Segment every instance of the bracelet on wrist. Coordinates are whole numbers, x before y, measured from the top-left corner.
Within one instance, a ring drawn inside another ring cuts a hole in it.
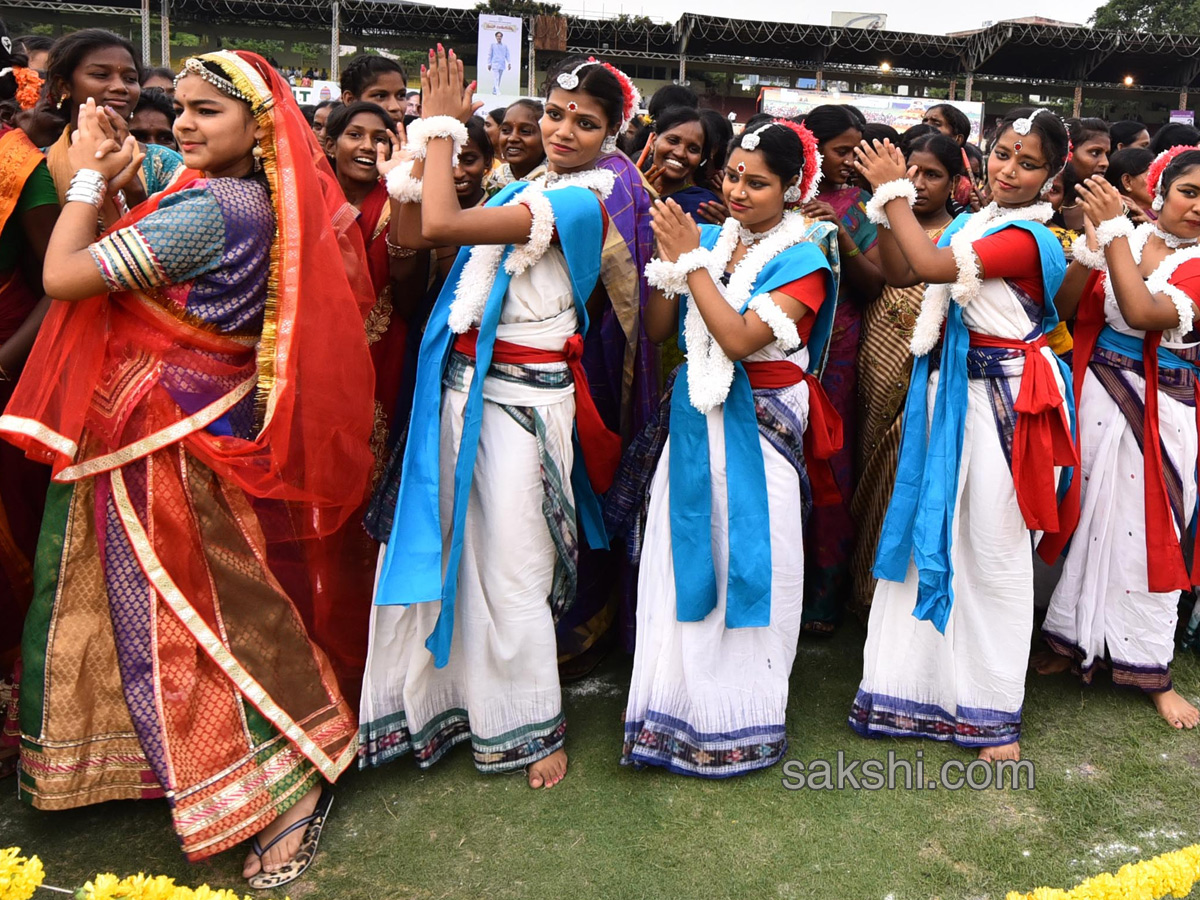
[[[398,203],[420,203],[423,197],[422,180],[411,176],[415,161],[405,161],[387,173],[385,180],[386,189],[390,197]]]
[[[1129,238],[1134,233],[1134,227],[1132,223],[1124,214],[1102,221],[1095,229],[1099,250],[1104,251],[1113,240],[1122,237]]]
[[[389,258],[396,259],[404,259],[414,257],[419,251],[415,249],[401,246],[392,242],[389,234],[385,236],[385,244]]]
[[[917,198],[915,185],[906,178],[900,178],[878,185],[871,198],[866,204],[866,215],[871,222],[880,226],[890,228],[890,223],[885,208],[886,204],[897,199],[905,199],[910,208],[915,204]]]
[[[98,208],[102,205],[107,191],[107,179],[99,171],[88,169],[80,169],[73,175],[65,196],[66,202],[83,202]]]
[[[687,277],[693,272],[706,267],[711,258],[710,250],[700,247],[682,254],[674,263],[658,258],[652,260],[646,265],[645,273],[648,284],[661,290],[666,297],[674,297],[688,292]]]
[[[425,159],[429,141],[438,138],[449,138],[453,143],[452,164],[457,165],[459,153],[469,138],[465,125],[453,116],[435,116],[414,121],[407,129],[407,142],[406,147],[415,159]]]

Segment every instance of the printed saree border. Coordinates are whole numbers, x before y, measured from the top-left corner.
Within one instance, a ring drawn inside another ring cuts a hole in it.
[[[78,451],[78,444],[35,420],[10,414],[0,415],[0,432],[6,432],[31,438],[38,441],[58,453],[73,460]]]

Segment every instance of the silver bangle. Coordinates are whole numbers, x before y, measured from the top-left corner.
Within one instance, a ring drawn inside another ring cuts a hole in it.
[[[66,202],[82,202],[99,208],[103,202],[107,191],[107,180],[101,172],[89,169],[80,169],[73,175],[65,197]]]

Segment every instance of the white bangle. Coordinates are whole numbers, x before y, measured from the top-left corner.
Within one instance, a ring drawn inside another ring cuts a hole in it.
[[[1135,229],[1132,223],[1124,214],[1102,221],[1095,229],[1097,241],[1100,250],[1102,251],[1114,240],[1121,237],[1130,238],[1133,234]]]
[[[748,305],[748,311],[754,311],[773,333],[780,350],[787,353],[799,348],[802,343],[796,323],[782,310],[768,294],[760,294],[752,299]]]
[[[422,180],[412,176],[414,161],[409,160],[401,163],[386,174],[385,182],[386,188],[390,198],[399,203],[420,203],[422,199]]]
[[[83,202],[98,208],[102,205],[107,191],[107,180],[103,174],[98,171],[90,169],[80,169],[74,173],[65,196],[65,202]]]
[[[650,285],[661,290],[666,297],[671,298],[688,292],[687,277],[691,272],[707,267],[711,257],[710,251],[701,247],[683,254],[674,263],[658,258],[651,260],[645,268],[645,276]]]
[[[1107,262],[1103,250],[1093,250],[1087,243],[1087,238],[1085,234],[1080,234],[1073,241],[1071,247],[1071,254],[1074,261],[1091,270],[1104,271],[1107,267]]]
[[[453,141],[452,164],[457,165],[459,153],[469,138],[466,126],[452,116],[435,116],[414,121],[407,129],[407,148],[415,159],[425,159],[428,141],[438,138],[449,138]]]
[[[866,204],[866,215],[871,222],[880,226],[890,228],[890,222],[885,210],[886,204],[893,200],[902,198],[906,199],[910,208],[915,204],[917,197],[915,185],[906,178],[892,180],[881,185],[875,190],[872,197]]]

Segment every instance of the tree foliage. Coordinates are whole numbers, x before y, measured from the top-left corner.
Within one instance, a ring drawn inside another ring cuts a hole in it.
[[[1110,0],[1094,13],[1091,22],[1095,28],[1108,30],[1159,33],[1200,34],[1200,0]]]
[[[540,2],[536,0],[486,0],[476,4],[474,10],[479,12],[517,17],[546,15],[551,16],[561,15],[561,8],[560,4]]]

